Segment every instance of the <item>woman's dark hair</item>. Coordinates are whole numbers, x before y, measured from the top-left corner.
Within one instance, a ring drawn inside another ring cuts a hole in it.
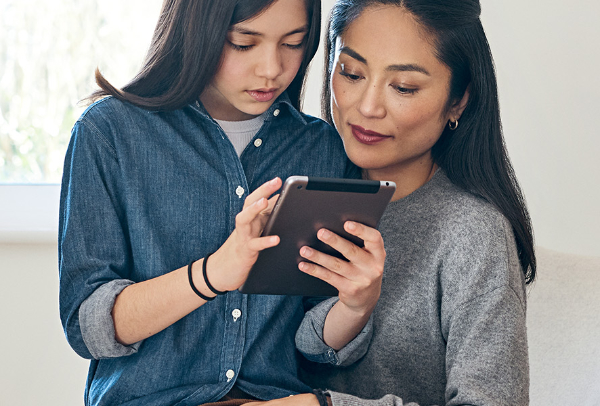
[[[115,88],[96,68],[96,82],[100,88],[85,100],[92,101],[108,95],[150,110],[174,110],[196,101],[214,76],[218,68],[227,33],[231,26],[257,16],[277,0],[164,0],[160,16],[156,26],[146,59],[139,73],[126,85],[121,89]],[[300,109],[306,72],[309,64],[317,50],[320,34],[321,12],[321,0],[304,0],[306,4],[309,28],[305,41],[305,54],[297,75],[286,90],[295,108]]]
[[[480,18],[480,4],[478,0],[338,0],[332,9],[328,25],[325,54],[325,75],[322,96],[322,114],[332,124],[330,99],[331,93],[329,83],[333,67],[335,41],[366,7],[377,5],[391,5],[403,8],[412,14],[433,38],[437,53],[437,58],[451,70],[451,81],[447,109],[460,101],[468,88],[469,92],[468,103],[460,118],[460,126],[453,132],[447,126],[432,150],[433,159],[442,168],[453,183],[493,204],[511,223],[515,237],[520,261],[527,283],[533,282],[536,274],[536,262],[531,222],[524,199],[506,150],[502,133],[495,71],[492,56]]]

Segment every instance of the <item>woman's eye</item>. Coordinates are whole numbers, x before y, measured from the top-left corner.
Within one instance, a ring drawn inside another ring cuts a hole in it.
[[[357,81],[361,79],[362,78],[361,75],[355,74],[344,70],[343,66],[339,73],[342,76],[346,78],[351,81]]]
[[[408,88],[403,86],[391,85],[396,91],[397,92],[404,95],[411,95],[417,92],[417,89],[413,88]]]

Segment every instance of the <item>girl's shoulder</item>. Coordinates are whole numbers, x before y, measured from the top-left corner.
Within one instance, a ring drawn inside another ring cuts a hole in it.
[[[112,96],[108,96],[94,102],[85,109],[77,121],[84,121],[99,122],[105,120],[111,121],[113,122],[121,120],[130,119],[138,115],[144,115],[152,112],[141,108],[127,102],[122,101]]]

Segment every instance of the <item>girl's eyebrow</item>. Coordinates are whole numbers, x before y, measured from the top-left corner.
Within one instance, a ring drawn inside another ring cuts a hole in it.
[[[259,32],[250,30],[242,27],[234,26],[229,30],[229,31],[238,33],[243,35],[260,36],[264,36],[264,34]],[[308,31],[308,25],[305,25],[305,26],[298,28],[284,34],[283,37],[285,37],[300,33],[307,33]]]
[[[410,71],[419,72],[424,74],[428,76],[431,76],[429,72],[423,67],[419,65],[415,64],[394,64],[386,67],[385,71]],[[361,63],[368,65],[367,60],[361,55],[350,47],[345,46],[341,48],[340,52],[347,55]]]

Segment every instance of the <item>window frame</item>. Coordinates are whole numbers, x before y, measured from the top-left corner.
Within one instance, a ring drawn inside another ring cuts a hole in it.
[[[0,243],[17,244],[58,243],[58,228],[60,185],[55,183],[47,184],[0,184]]]

